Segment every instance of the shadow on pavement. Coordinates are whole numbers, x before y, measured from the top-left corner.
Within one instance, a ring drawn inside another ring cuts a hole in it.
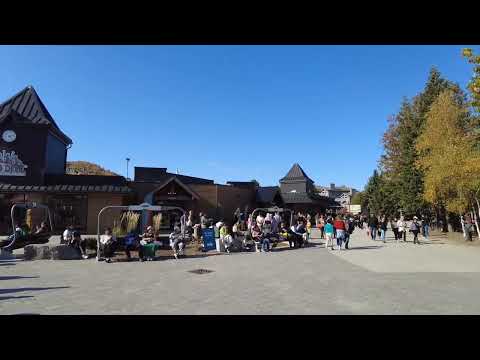
[[[17,264],[13,263],[0,263],[0,266],[14,266]]]
[[[39,278],[39,276],[0,276],[0,281],[3,280],[9,280],[24,279]]]
[[[383,247],[381,246],[359,246],[357,247],[349,247],[346,251],[354,250],[358,250],[375,249],[379,249]]]
[[[23,295],[25,296],[0,296],[0,301],[4,300],[19,299],[30,298],[34,298],[34,296],[29,296]]]
[[[33,291],[53,290],[54,289],[63,289],[70,288],[70,286],[61,286],[57,287],[32,287],[16,288],[4,289],[0,289],[0,294],[5,294],[22,292]]]

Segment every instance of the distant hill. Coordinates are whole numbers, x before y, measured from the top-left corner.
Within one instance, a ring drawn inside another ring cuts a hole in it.
[[[85,161],[72,161],[67,163],[66,168],[66,174],[73,175],[99,175],[116,176],[120,176],[112,171],[107,170],[96,164]]]

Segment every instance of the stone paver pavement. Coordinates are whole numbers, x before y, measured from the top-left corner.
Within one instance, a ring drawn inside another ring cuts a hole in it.
[[[401,244],[373,242],[361,231],[354,231],[351,242],[352,249],[348,251],[332,251],[319,246],[320,240],[313,240],[314,246],[310,248],[263,253],[247,253],[208,257],[140,263],[97,263],[94,259],[83,261],[0,261],[0,314],[34,313],[39,314],[438,314],[480,314],[480,304],[474,300],[480,297],[480,285],[479,249],[457,247],[438,243],[416,246],[411,243]],[[211,269],[212,273],[199,275],[188,272],[197,268]]]

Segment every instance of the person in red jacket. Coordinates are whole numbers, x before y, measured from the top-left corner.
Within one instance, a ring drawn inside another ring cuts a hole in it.
[[[345,237],[345,233],[346,229],[345,223],[340,215],[336,217],[336,219],[333,225],[336,231],[337,245],[338,250],[341,250]]]

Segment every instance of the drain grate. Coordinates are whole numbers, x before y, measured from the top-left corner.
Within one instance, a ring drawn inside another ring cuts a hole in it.
[[[192,270],[188,271],[188,272],[196,274],[205,274],[214,272],[213,270],[203,269],[194,269],[196,270]]]

